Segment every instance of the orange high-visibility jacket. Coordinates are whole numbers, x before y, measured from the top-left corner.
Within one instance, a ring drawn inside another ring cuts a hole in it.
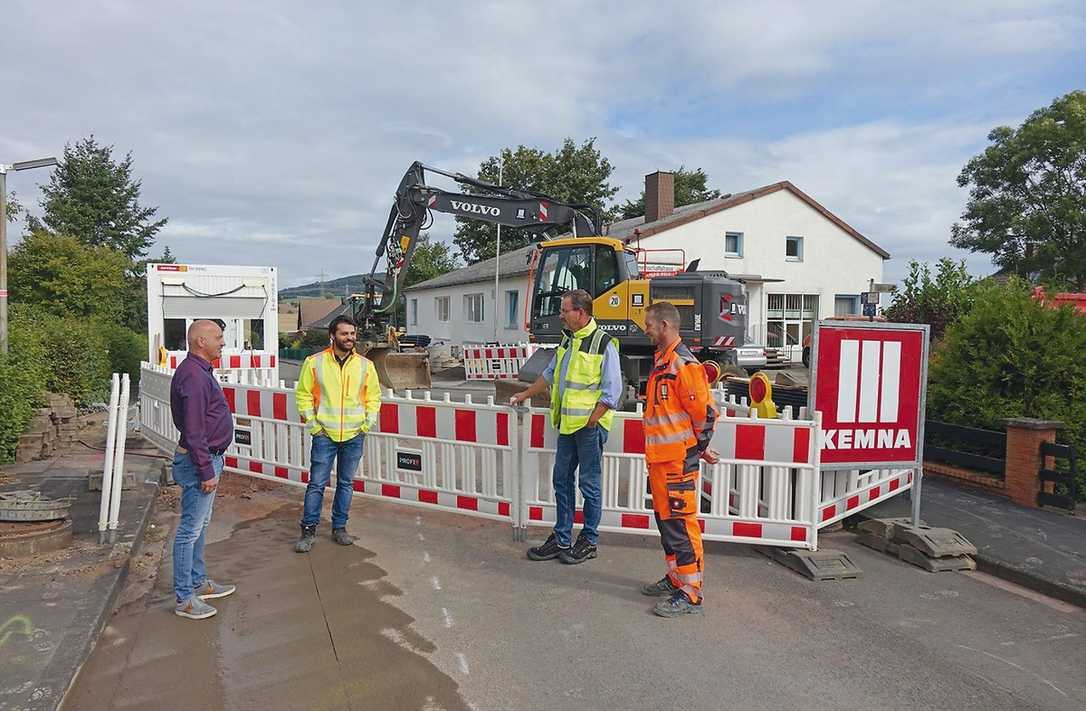
[[[718,409],[712,397],[703,367],[686,346],[678,339],[661,352],[657,350],[654,364],[646,390],[646,407],[644,411],[645,458],[650,463],[684,461],[684,472],[697,470],[698,459],[710,441],[718,414]]]

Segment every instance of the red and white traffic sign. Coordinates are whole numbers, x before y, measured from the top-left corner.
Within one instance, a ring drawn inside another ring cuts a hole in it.
[[[926,380],[928,329],[927,325],[842,322],[825,322],[817,325],[813,342],[810,406],[822,413],[822,443],[821,460],[824,465],[877,468],[921,463]]]

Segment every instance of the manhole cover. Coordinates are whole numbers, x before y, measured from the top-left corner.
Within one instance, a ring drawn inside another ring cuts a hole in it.
[[[51,499],[43,496],[39,491],[28,489],[5,492],[0,492],[0,521],[16,522],[39,521],[47,521],[67,518],[73,498]]]

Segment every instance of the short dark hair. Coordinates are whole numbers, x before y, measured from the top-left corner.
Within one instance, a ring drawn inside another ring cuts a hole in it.
[[[330,337],[335,335],[339,325],[345,324],[357,328],[355,321],[351,318],[344,315],[335,317],[330,323],[328,329]]]
[[[677,308],[671,302],[665,301],[657,301],[648,307],[646,314],[652,316],[654,320],[665,321],[673,325],[677,329],[681,327],[681,319]]]
[[[593,300],[591,295],[586,290],[580,289],[576,289],[565,292],[562,298],[569,298],[572,306],[576,309],[585,311],[589,316],[593,316]]]

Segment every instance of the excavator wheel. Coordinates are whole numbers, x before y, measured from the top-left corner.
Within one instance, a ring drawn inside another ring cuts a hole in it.
[[[367,351],[366,356],[374,363],[382,388],[390,388],[395,391],[412,390],[429,390],[432,385],[428,354],[424,352],[414,353],[403,353],[389,347],[373,347]]]

